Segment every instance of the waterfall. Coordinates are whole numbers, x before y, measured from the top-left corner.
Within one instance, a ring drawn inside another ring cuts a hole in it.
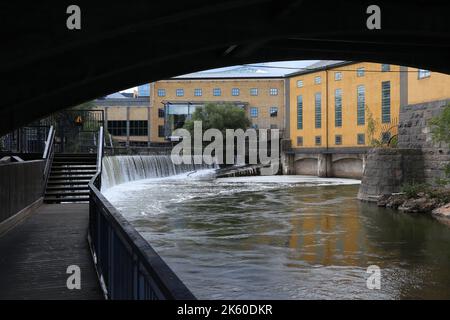
[[[143,179],[171,176],[186,172],[202,169],[211,168],[211,166],[203,165],[186,164],[176,165],[173,163],[169,155],[149,155],[141,156],[136,155],[132,156],[107,156],[102,159],[102,190],[105,190],[115,185],[136,180]]]

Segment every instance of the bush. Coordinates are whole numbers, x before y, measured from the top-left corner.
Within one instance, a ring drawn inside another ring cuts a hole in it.
[[[409,198],[417,198],[419,193],[429,193],[430,191],[430,187],[428,184],[424,183],[416,183],[412,182],[414,183],[403,184],[401,188],[401,191]]]

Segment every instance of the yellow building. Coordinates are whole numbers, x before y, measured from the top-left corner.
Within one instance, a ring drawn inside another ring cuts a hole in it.
[[[398,122],[399,109],[401,102],[401,72],[402,67],[372,63],[358,63],[322,61],[309,67],[314,70],[303,71],[289,76],[290,95],[289,99],[290,117],[289,122],[290,134],[293,148],[326,148],[363,147],[368,145],[367,128],[371,115],[378,127],[375,137],[380,137],[382,129],[389,128]],[[395,134],[393,127],[389,134]],[[389,138],[386,134],[385,139]]]
[[[184,122],[194,111],[198,107],[210,102],[231,103],[244,108],[254,128],[265,129],[275,128],[283,130],[285,123],[285,79],[279,76],[275,77],[258,76],[246,77],[224,73],[215,74],[211,72],[207,73],[198,73],[152,83],[150,87],[151,137],[151,142],[165,142],[173,130],[182,126]]]

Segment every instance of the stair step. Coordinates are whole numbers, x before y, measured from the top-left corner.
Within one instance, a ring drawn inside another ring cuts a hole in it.
[[[60,185],[64,186],[69,185],[86,185],[88,184],[90,180],[73,180],[69,181],[65,180],[52,180],[47,182],[48,185]]]
[[[52,170],[96,170],[96,165],[52,165]]]
[[[88,191],[89,189],[88,185],[84,185],[76,186],[70,185],[66,186],[60,185],[62,186],[48,186],[46,190],[47,191],[72,191],[77,190]]]
[[[51,176],[62,175],[95,175],[97,171],[95,170],[84,170],[80,169],[74,170],[54,170],[53,167],[50,174]]]
[[[62,198],[52,197],[46,197],[48,198],[44,198],[44,202],[47,203],[53,203],[70,202],[87,202],[89,201],[89,197],[66,197]]]
[[[75,192],[72,190],[69,191],[71,192],[47,192],[50,190],[47,190],[46,194],[45,192],[45,198],[52,197],[63,197],[82,196],[89,196],[90,192],[88,191],[81,191]]]
[[[49,181],[60,180],[83,180],[88,179],[88,181],[94,176],[92,175],[85,175],[75,174],[73,175],[50,175],[49,177]]]
[[[63,160],[53,160],[53,162],[51,163],[58,165],[94,165],[96,164],[96,160],[75,160],[71,161]]]

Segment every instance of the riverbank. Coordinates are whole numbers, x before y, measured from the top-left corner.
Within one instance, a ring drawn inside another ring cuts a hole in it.
[[[443,188],[431,187],[424,185],[414,185],[405,188],[404,192],[387,195],[383,195],[378,198],[377,203],[378,207],[385,207],[395,209],[407,213],[422,213],[449,219],[450,221],[450,189]]]

